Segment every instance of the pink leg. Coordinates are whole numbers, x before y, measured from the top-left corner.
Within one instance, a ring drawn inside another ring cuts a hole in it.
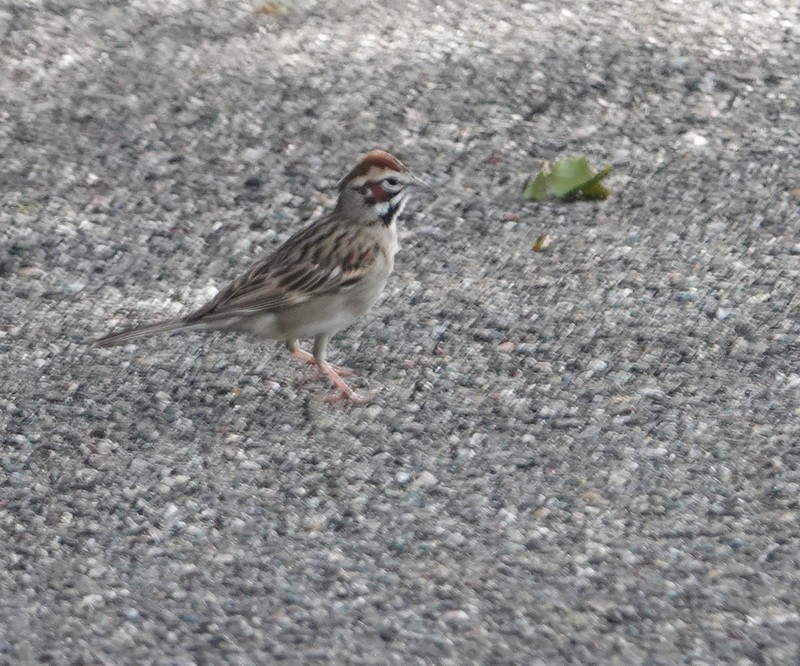
[[[324,374],[329,378],[340,392],[322,399],[326,402],[346,401],[352,404],[359,405],[366,404],[370,399],[366,396],[360,395],[349,386],[341,377],[353,374],[351,370],[331,365],[325,359],[329,336],[323,335],[315,338],[314,350],[313,354],[306,352],[300,348],[297,340],[287,340],[286,345],[288,350],[296,357],[306,363],[313,364]]]
[[[344,400],[356,405],[363,405],[368,403],[371,398],[360,394],[353,390],[342,378],[335,368],[326,362],[324,362],[318,366],[322,372],[332,381],[335,386],[339,389],[340,393],[330,395],[323,398],[323,401],[331,403]]]
[[[292,354],[294,356],[307,364],[319,366],[314,356],[314,355],[299,348],[296,341],[293,341],[294,344],[287,343],[287,347]],[[332,367],[340,377],[347,377],[353,375],[353,371],[345,367],[332,365]]]
[[[291,350],[292,355],[304,362],[309,364],[316,365],[316,362],[312,354],[303,350],[299,348],[295,348],[297,349]]]

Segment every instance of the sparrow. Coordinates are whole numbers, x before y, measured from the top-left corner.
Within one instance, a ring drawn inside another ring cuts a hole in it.
[[[245,332],[263,338],[283,341],[291,354],[303,361],[317,366],[339,391],[325,401],[343,400],[361,405],[369,400],[355,391],[342,379],[351,372],[331,365],[325,358],[332,335],[353,323],[370,309],[382,292],[392,271],[397,247],[397,219],[405,207],[410,187],[421,180],[411,174],[397,158],[382,150],[374,150],[365,154],[358,163],[339,183],[337,202],[332,211],[293,235],[272,253],[219,291],[213,299],[186,316],[111,333],[93,342],[98,347],[121,344],[153,335],[189,331]],[[300,349],[299,340],[313,338],[312,353]]]

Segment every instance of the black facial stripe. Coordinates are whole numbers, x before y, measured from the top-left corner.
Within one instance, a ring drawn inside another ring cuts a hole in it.
[[[402,199],[391,202],[387,211],[387,212],[380,216],[381,220],[386,226],[390,225],[397,214],[400,207],[402,203]]]

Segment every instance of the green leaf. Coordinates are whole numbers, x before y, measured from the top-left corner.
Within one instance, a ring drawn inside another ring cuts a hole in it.
[[[550,234],[546,233],[542,233],[535,241],[532,247],[533,251],[538,252],[542,252],[546,250],[553,243],[554,237]]]
[[[610,173],[612,167],[608,166],[597,173],[593,171],[584,157],[569,157],[554,163],[551,169],[545,162],[536,177],[528,182],[523,193],[527,198],[538,201],[543,201],[550,198],[567,199],[572,199],[580,196],[587,199],[606,199],[611,192],[599,182]]]
[[[605,186],[598,182],[594,182],[580,188],[579,193],[585,199],[596,199],[605,200],[610,195],[610,191]]]
[[[585,158],[567,158],[554,163],[552,168],[548,184],[548,191],[553,197],[562,198],[576,192],[579,188],[592,180],[594,175]]]
[[[535,179],[529,181],[524,190],[524,196],[529,199],[539,201],[543,201],[548,198],[547,185],[547,178],[549,174],[549,168],[545,162],[542,167],[542,171],[537,175]],[[548,172],[544,172],[546,168]]]
[[[609,165],[600,171],[588,182],[580,187],[580,193],[584,198],[591,199],[605,199],[610,195],[610,191],[600,182],[603,179],[612,171],[612,166]]]

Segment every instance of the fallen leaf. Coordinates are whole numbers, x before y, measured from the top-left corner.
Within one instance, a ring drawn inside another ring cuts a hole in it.
[[[283,12],[284,8],[279,2],[269,1],[271,2],[267,2],[255,11],[258,14],[269,16],[274,16],[279,14]]]
[[[548,180],[550,173],[549,163],[543,163],[539,173],[536,178],[528,182],[524,191],[524,196],[529,199],[537,201],[542,201],[548,198]]]
[[[545,162],[536,177],[528,181],[524,190],[524,196],[529,199],[537,201],[543,201],[551,198],[566,199],[572,199],[580,197],[587,199],[606,199],[611,192],[599,182],[611,172],[612,167],[608,166],[595,174],[585,157],[569,157],[556,162],[551,166]]]
[[[532,247],[533,251],[538,252],[542,252],[546,250],[552,243],[555,237],[547,233],[543,233],[537,238]]]

